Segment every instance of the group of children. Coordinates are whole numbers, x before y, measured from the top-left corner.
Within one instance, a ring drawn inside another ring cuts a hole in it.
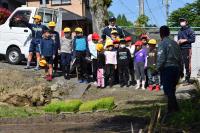
[[[88,65],[92,65],[92,79],[98,88],[105,88],[108,84],[111,88],[115,84],[119,83],[121,87],[133,85],[136,85],[136,89],[145,89],[145,82],[149,81],[148,82],[148,87],[151,92],[155,86],[157,92],[160,90],[159,81],[159,76],[156,69],[156,54],[157,56],[156,45],[157,43],[155,39],[148,39],[147,35],[142,35],[139,40],[132,44],[132,37],[119,38],[118,34],[116,30],[111,30],[111,36],[104,40],[103,41],[97,33],[92,34],[87,37],[83,36],[83,30],[79,27],[74,30],[76,34],[72,39],[72,32],[70,28],[66,27],[64,30],[64,36],[61,38],[60,45],[61,65],[63,74],[66,79],[70,79],[70,64],[73,58],[75,61],[75,65],[77,69],[78,83],[88,83],[90,80],[90,76],[88,72]],[[52,75],[52,62],[55,57],[56,52],[55,47],[51,40],[50,35],[47,30],[41,44],[41,52],[42,58],[46,59],[48,66],[49,70],[48,72],[46,68],[47,75]]]

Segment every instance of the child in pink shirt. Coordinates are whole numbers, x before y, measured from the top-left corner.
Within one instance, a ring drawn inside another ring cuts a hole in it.
[[[109,86],[111,87],[113,86],[114,78],[114,71],[117,67],[117,52],[115,51],[113,51],[113,43],[111,43],[107,45],[106,46],[108,50],[104,52],[106,65],[105,67],[106,77],[106,81],[109,81]]]

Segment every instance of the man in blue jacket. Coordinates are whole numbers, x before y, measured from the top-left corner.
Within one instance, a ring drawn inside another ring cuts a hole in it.
[[[177,43],[178,43],[181,49],[182,56],[184,65],[186,70],[185,82],[188,83],[190,83],[191,67],[191,62],[192,48],[191,50],[192,46],[192,43],[196,42],[195,41],[195,34],[193,30],[188,26],[188,22],[185,18],[181,18],[179,19],[181,28],[178,33],[178,39]]]
[[[110,17],[109,20],[109,25],[105,27],[102,33],[102,39],[105,40],[106,40],[107,37],[110,37],[111,39],[111,32],[112,30],[116,30],[118,33],[120,38],[124,38],[125,35],[124,34],[123,30],[119,27],[116,25],[116,18],[114,17]]]

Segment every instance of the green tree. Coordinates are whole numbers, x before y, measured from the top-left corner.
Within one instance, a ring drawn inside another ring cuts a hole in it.
[[[148,26],[148,22],[149,20],[148,16],[144,15],[140,15],[135,22],[135,25],[133,26],[137,27],[135,29],[135,34],[139,36],[140,34],[141,36],[141,34],[146,32],[144,28],[141,28],[147,26]]]
[[[168,19],[168,25],[171,27],[175,27],[179,26],[179,18],[184,17],[187,19],[190,25],[191,26],[195,27],[199,27],[200,25],[200,0],[196,0],[196,1],[190,4],[186,4],[185,7],[177,9],[178,10],[173,11],[170,15]]]
[[[120,13],[117,17],[116,21],[117,25],[122,26],[129,26],[133,25],[133,23],[127,20],[126,16],[123,14],[121,15]]]

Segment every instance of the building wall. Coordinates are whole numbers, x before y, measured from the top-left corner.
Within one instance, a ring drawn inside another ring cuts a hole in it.
[[[19,7],[24,4],[26,4],[26,0],[0,0],[0,6],[1,8],[3,3],[7,3],[8,5],[8,9],[12,11],[13,11],[18,7]]]
[[[82,16],[86,15],[84,14],[85,10],[84,12],[85,8],[83,11],[83,7],[82,0],[71,0],[71,4],[67,5],[61,5],[57,6],[51,5],[51,0],[49,0],[49,4],[45,5],[49,8],[57,8],[55,9],[60,8],[62,8],[72,12],[81,16]],[[40,6],[40,1],[38,0],[27,0],[27,5],[30,7],[40,7],[41,5]]]

